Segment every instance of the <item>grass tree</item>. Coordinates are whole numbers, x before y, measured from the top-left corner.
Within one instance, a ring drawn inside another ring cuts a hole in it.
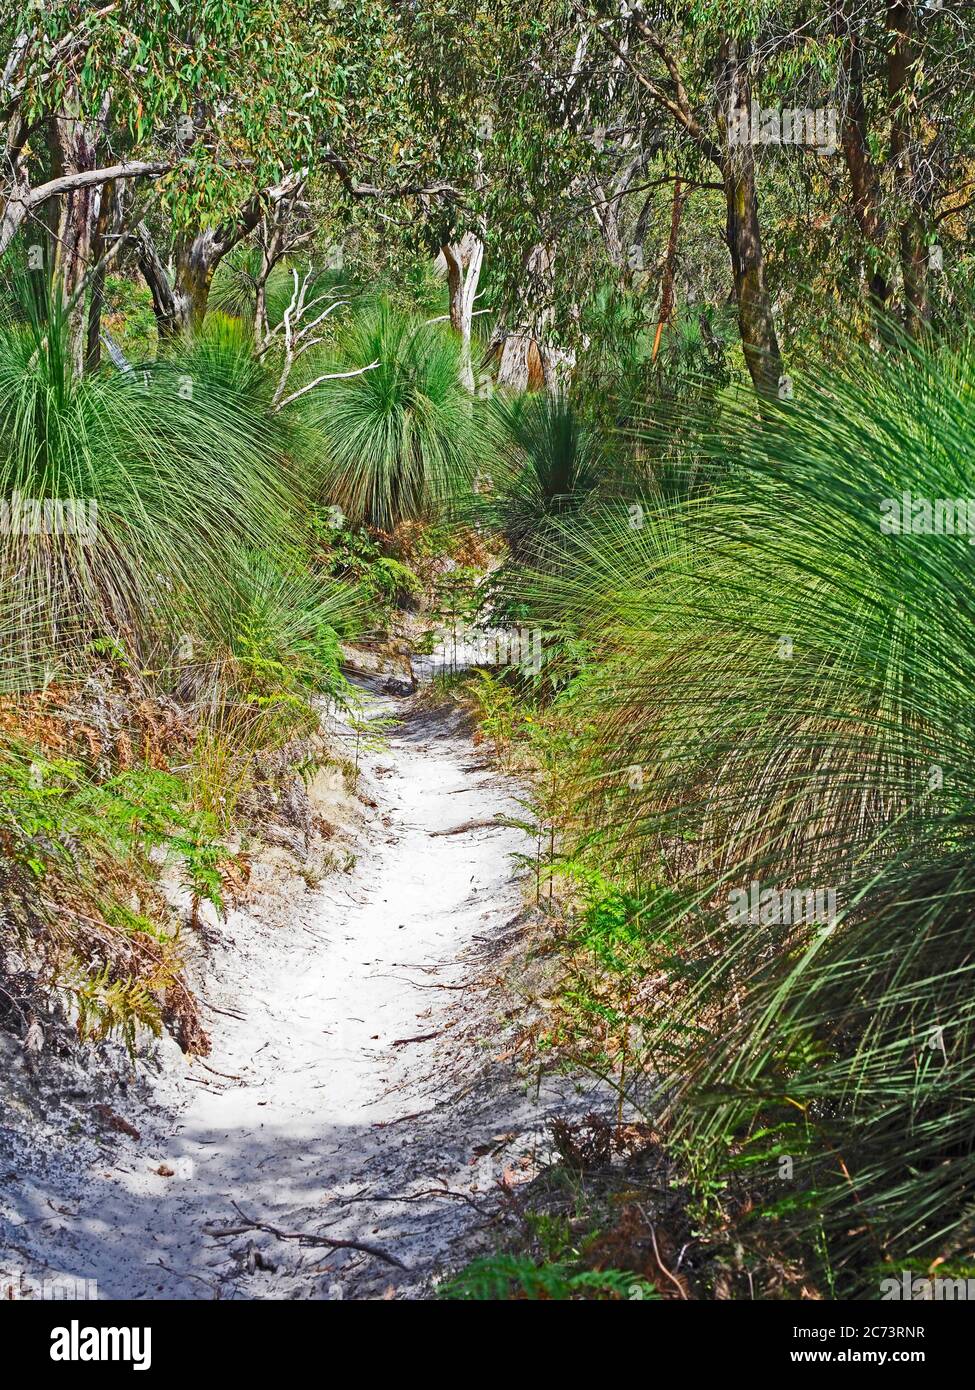
[[[25,616],[19,639],[29,663],[74,662],[93,641],[144,659],[162,632],[221,630],[232,620],[235,588],[243,549],[280,544],[294,502],[279,459],[277,434],[268,420],[264,381],[247,348],[204,342],[192,353],[146,367],[80,378],[73,374],[67,335],[57,321],[0,327],[0,492],[4,510],[0,551],[5,613]]]
[[[911,351],[887,362],[866,354],[816,380],[757,428],[753,409],[726,418],[713,446],[726,475],[711,497],[644,512],[639,527],[621,506],[574,540],[576,558],[526,586],[537,616],[586,633],[601,656],[579,693],[590,737],[577,766],[578,805],[591,853],[640,890],[639,926],[667,983],[667,1005],[642,1016],[661,1113],[711,1184],[735,1175],[755,1209],[774,1219],[778,1249],[806,1249],[835,1288],[864,1291],[882,1262],[958,1262],[971,1245],[975,1148],[968,1097],[975,1077],[975,1015],[971,989],[975,765],[970,689],[975,678],[969,634],[975,597],[967,442],[972,436],[975,353],[970,343],[954,353]]]
[[[497,396],[491,406],[493,461],[489,479],[491,486],[480,501],[479,510],[485,520],[503,534],[515,558],[524,560],[531,551],[536,553],[553,531],[551,525],[576,513],[590,501],[602,477],[603,446],[586,417],[566,395],[543,395]]]
[[[476,405],[459,378],[459,343],[442,327],[421,323],[387,304],[355,317],[340,336],[326,380],[303,400],[304,415],[322,445],[321,482],[326,496],[350,521],[390,529],[402,520],[430,519],[469,491],[476,471],[478,431]]]

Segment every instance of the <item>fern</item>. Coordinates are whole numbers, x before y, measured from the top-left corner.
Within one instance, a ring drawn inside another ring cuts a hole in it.
[[[652,1286],[635,1273],[614,1269],[599,1271],[574,1269],[567,1263],[536,1263],[525,1257],[502,1254],[477,1259],[442,1286],[439,1296],[448,1301],[564,1301],[571,1300],[614,1301],[655,1299],[659,1297]]]

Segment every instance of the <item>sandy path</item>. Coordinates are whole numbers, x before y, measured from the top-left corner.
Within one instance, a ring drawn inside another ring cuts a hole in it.
[[[475,980],[478,952],[491,950],[522,906],[510,855],[525,844],[518,830],[482,824],[513,811],[512,789],[479,762],[477,751],[446,717],[409,713],[409,702],[393,702],[406,717],[382,752],[365,758],[362,792],[377,803],[354,872],[332,875],[297,907],[291,924],[273,927],[236,912],[220,930],[207,963],[206,995],[222,1012],[212,1013],[213,1056],[189,1069],[174,1048],[164,1049],[151,1109],[141,1113],[139,1141],[122,1137],[107,1150],[102,1136],[65,1138],[63,1121],[28,1143],[8,1142],[1,1161],[14,1167],[0,1191],[0,1246],[10,1240],[4,1271],[61,1272],[97,1280],[100,1297],[174,1298],[247,1297],[416,1297],[450,1252],[466,1254],[480,1216],[470,1201],[430,1191],[485,1193],[503,1172],[528,1175],[547,1112],[561,1108],[564,1082],[531,1096],[509,1064],[498,1065],[484,1036],[494,1031]],[[233,1202],[248,1215],[286,1231],[309,1230],[380,1247],[408,1267],[406,1272],[363,1252],[314,1250],[264,1232],[219,1240],[205,1230],[239,1223]]]

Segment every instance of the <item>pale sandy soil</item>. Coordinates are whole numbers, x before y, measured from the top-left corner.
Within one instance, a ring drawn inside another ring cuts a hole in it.
[[[575,1082],[527,1080],[505,1052],[506,1028],[496,1020],[505,996],[486,991],[504,951],[518,941],[523,898],[511,854],[526,847],[521,832],[492,822],[516,813],[515,788],[492,772],[451,714],[423,711],[413,701],[383,697],[372,708],[402,720],[381,752],[364,754],[359,796],[367,805],[356,833],[354,865],[309,890],[292,876],[250,910],[213,924],[198,971],[214,1053],[190,1065],[168,1040],[156,1047],[123,1093],[82,1065],[63,1063],[33,1083],[18,1058],[0,1092],[0,1291],[22,1297],[54,1273],[96,1280],[101,1298],[424,1298],[440,1275],[486,1246],[485,1217],[502,1182],[513,1187],[531,1177],[546,1154],[546,1117],[591,1104]],[[239,1213],[285,1232],[310,1232],[378,1247],[406,1269],[364,1251],[317,1249],[266,1231],[213,1234],[243,1224]],[[94,1105],[106,1101],[140,1132],[138,1141],[93,1122]]]

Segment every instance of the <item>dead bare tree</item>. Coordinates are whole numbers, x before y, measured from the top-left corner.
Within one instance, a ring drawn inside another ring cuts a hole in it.
[[[276,266],[288,257],[293,256],[307,243],[313,233],[311,226],[296,225],[296,213],[307,210],[307,204],[302,201],[305,184],[299,184],[292,193],[273,203],[258,225],[256,233],[256,242],[260,255],[260,266],[254,279],[255,299],[254,332],[256,347],[260,350],[268,334],[267,288],[270,277]]]
[[[349,303],[348,299],[338,298],[331,292],[309,299],[309,294],[314,282],[314,272],[311,265],[300,278],[297,269],[292,268],[293,290],[289,304],[279,324],[266,330],[264,338],[257,349],[261,358],[279,343],[284,353],[280,375],[272,400],[275,413],[312,391],[325,381],[358,376],[379,366],[379,359],[368,365],[346,372],[325,373],[289,394],[285,395],[293,368],[305,353],[324,342],[324,336],[315,332],[337,309]],[[326,306],[309,318],[320,305]]]

